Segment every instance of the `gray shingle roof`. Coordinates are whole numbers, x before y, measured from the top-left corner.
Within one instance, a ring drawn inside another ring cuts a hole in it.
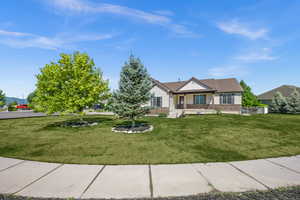
[[[187,81],[167,82],[160,82],[154,79],[154,83],[167,90],[176,93],[178,93],[180,88],[182,87],[190,81],[193,80],[208,87],[208,89],[203,90],[203,92],[208,91],[227,92],[242,92],[243,90],[239,83],[235,78],[221,79],[196,79],[194,77]],[[190,92],[194,92],[192,91],[187,91]],[[199,90],[195,91],[196,92]]]
[[[259,95],[258,94],[258,99],[263,100],[271,100],[277,91],[278,92],[279,92],[285,97],[289,96],[295,89],[300,92],[300,87],[295,86],[291,85],[283,85],[279,87],[266,92]]]

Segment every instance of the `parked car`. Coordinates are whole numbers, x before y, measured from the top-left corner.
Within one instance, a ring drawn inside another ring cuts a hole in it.
[[[17,105],[16,108],[22,110],[29,110],[30,109],[28,105],[26,104],[19,104],[21,105]]]

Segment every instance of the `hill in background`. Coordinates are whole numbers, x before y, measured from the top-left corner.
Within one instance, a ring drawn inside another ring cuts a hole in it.
[[[15,101],[19,104],[26,104],[27,103],[26,99],[24,99],[13,97],[6,97],[6,104],[9,104]]]

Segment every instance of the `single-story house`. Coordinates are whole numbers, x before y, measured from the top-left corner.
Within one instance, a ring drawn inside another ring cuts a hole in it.
[[[223,113],[232,113],[239,114],[241,113],[242,95],[243,90],[239,83],[235,78],[221,79],[198,79],[193,77],[187,81],[167,82],[163,82],[153,79],[153,87],[151,90],[152,96],[151,101],[146,105],[151,107],[151,114],[164,113],[169,114],[169,117],[177,117],[184,113],[189,114],[212,113],[216,113],[216,111],[220,111]]]
[[[295,86],[291,85],[283,85],[281,86],[276,88],[269,91],[263,93],[257,96],[257,97],[260,102],[264,104],[271,105],[272,101],[273,98],[276,93],[276,92],[280,92],[284,97],[288,97],[295,89],[299,92],[300,92],[300,87]]]

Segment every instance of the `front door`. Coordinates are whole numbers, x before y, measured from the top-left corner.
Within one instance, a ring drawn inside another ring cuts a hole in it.
[[[184,105],[184,96],[179,96],[179,109],[183,109]]]

